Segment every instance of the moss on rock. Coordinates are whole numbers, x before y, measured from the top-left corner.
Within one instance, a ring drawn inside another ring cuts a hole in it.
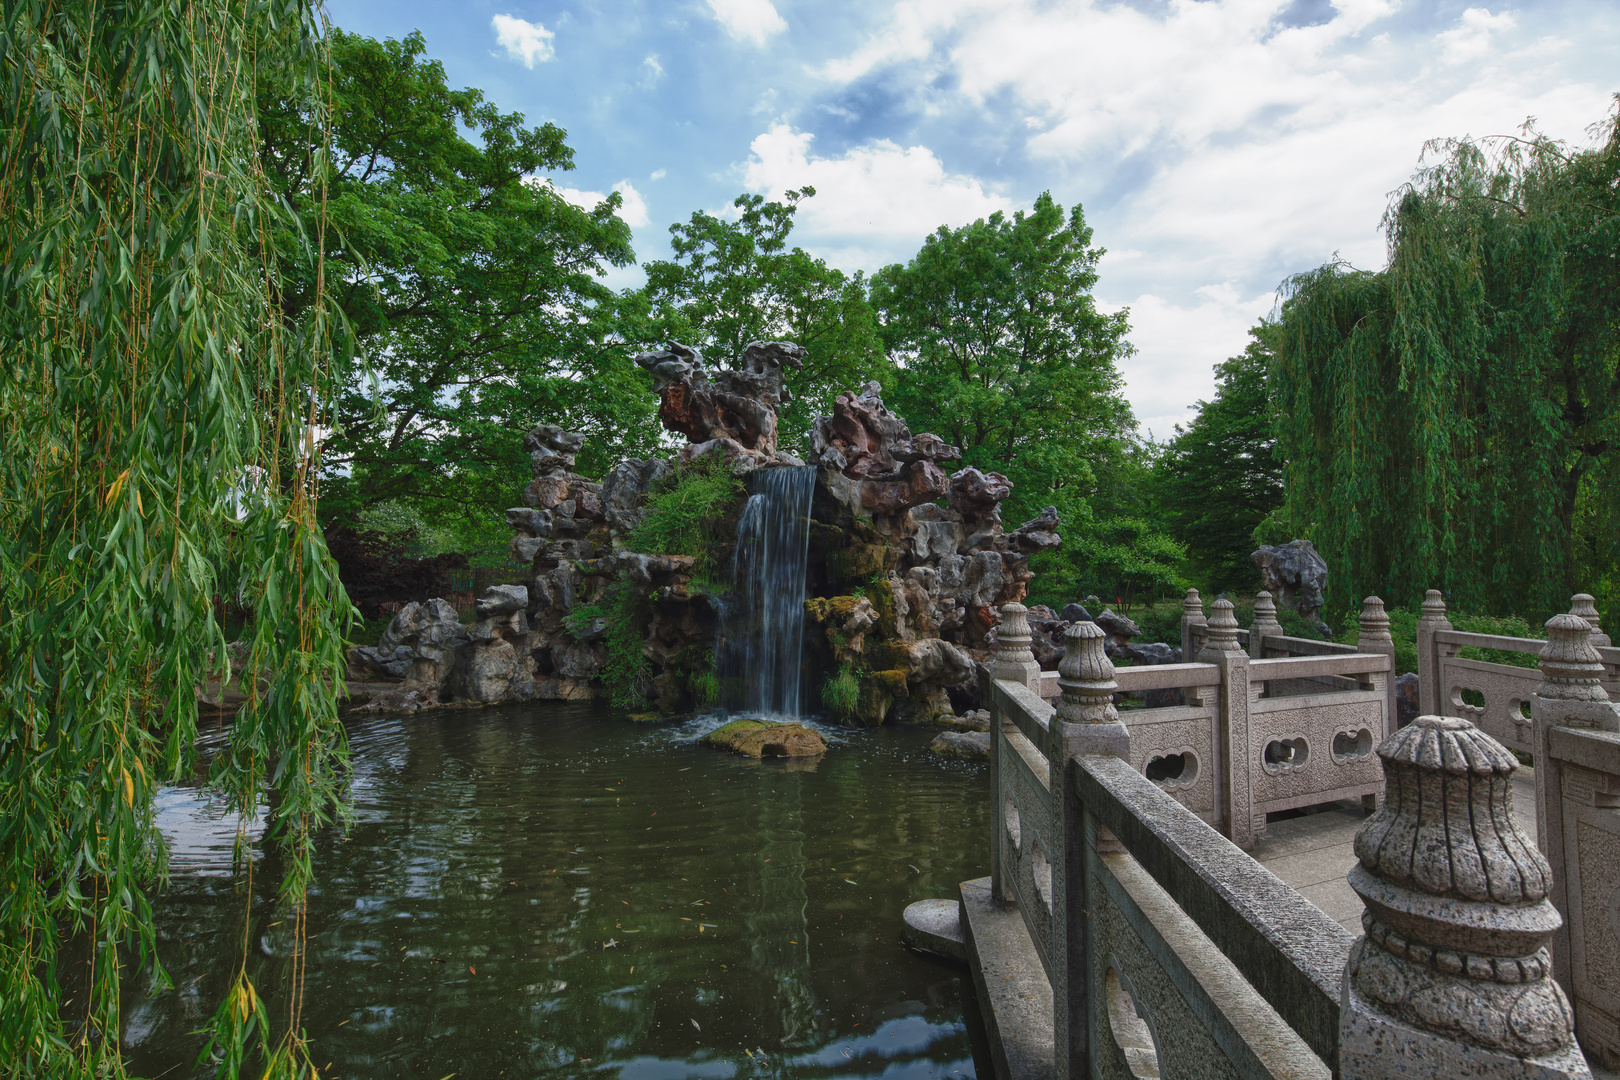
[[[831,553],[827,561],[829,574],[838,581],[860,583],[869,581],[875,576],[885,573],[898,558],[898,551],[883,543],[854,544]]]
[[[728,723],[703,737],[702,742],[707,745],[757,758],[810,756],[825,752],[826,744],[819,734],[799,723],[780,723],[751,719],[740,719]]]

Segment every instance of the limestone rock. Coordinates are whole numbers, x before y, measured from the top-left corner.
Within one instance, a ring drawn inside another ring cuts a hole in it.
[[[812,427],[812,462],[826,466],[849,478],[891,481],[899,479],[905,466],[955,460],[960,457],[960,450],[929,433],[913,437],[904,421],[886,408],[881,399],[881,386],[875,382],[867,382],[859,393],[848,391],[837,395],[831,416],[818,417]]]
[[[483,597],[476,602],[476,613],[482,618],[504,615],[524,611],[530,602],[526,586],[508,584],[488,586]]]
[[[351,667],[366,670],[386,678],[399,678],[412,687],[437,687],[442,685],[454,664],[456,651],[468,638],[454,608],[446,601],[436,598],[425,602],[411,602],[399,611],[384,632],[375,648],[357,648],[350,651]]]
[[[1395,679],[1397,721],[1398,727],[1405,727],[1416,719],[1420,710],[1420,676],[1414,672],[1408,672]]]
[[[739,719],[731,722],[711,732],[702,739],[703,744],[757,758],[808,756],[824,753],[827,745],[818,733],[802,725],[795,723],[780,723],[751,719]]]
[[[1181,663],[1181,649],[1162,643],[1146,643],[1144,644],[1128,644],[1122,650],[1125,657],[1144,665],[1156,665]]]
[[[1072,602],[1066,605],[1060,614],[1061,619],[1068,622],[1086,622],[1095,621],[1084,606],[1078,602]]]
[[[645,495],[656,483],[673,474],[674,470],[667,460],[657,458],[645,459],[628,459],[620,462],[613,467],[602,482],[600,496],[603,514],[612,528],[620,534],[628,534],[638,524]]]
[[[512,643],[504,638],[497,637],[484,641],[474,642],[461,652],[451,676],[451,688],[456,697],[488,703],[500,701],[506,698],[518,669],[516,652]]]
[[[1054,506],[1047,506],[1037,517],[1024,523],[1008,537],[1009,546],[1014,550],[1025,555],[1039,551],[1060,546],[1062,541],[1056,530],[1060,524],[1060,519]]]
[[[940,755],[971,760],[987,760],[990,753],[990,736],[987,732],[971,731],[948,731],[940,734],[930,743],[929,750]]]
[[[790,343],[750,343],[736,369],[708,374],[703,367],[701,354],[695,349],[673,341],[665,350],[636,355],[635,362],[653,373],[660,397],[659,419],[666,429],[686,435],[696,445],[719,439],[733,440],[742,450],[760,452],[767,460],[775,453],[778,412],[785,393],[781,377],[782,366],[800,367],[806,350]]]
[[[1124,649],[1130,639],[1141,634],[1141,627],[1132,620],[1105,608],[1094,620],[1108,635],[1109,643],[1120,649]]]
[[[906,677],[909,684],[930,684],[941,687],[965,682],[974,677],[976,670],[973,660],[952,644],[938,637],[896,645],[896,651],[904,660]]]
[[[1309,540],[1294,540],[1284,545],[1261,547],[1250,556],[1260,570],[1264,586],[1272,595],[1306,618],[1314,619],[1323,605],[1328,567]]]

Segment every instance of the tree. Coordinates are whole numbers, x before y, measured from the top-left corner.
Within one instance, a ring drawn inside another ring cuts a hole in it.
[[[872,295],[888,350],[898,367],[894,405],[915,429],[933,431],[963,449],[963,464],[999,471],[1015,482],[1009,510],[1031,516],[1045,503],[1084,500],[1095,484],[1094,464],[1111,455],[1134,426],[1114,364],[1129,353],[1127,313],[1101,314],[1091,294],[1102,249],[1090,247],[1092,232],[1077,205],[1067,217],[1049,194],[1041,195],[1030,213],[996,214],[955,230],[941,226],[908,265],[890,265],[873,276]]]
[[[156,965],[149,891],[167,863],[153,817],[154,793],[196,767],[197,687],[228,655],[213,600],[228,592],[255,614],[247,655],[249,697],[211,761],[211,782],[245,826],[264,808],[269,844],[282,853],[278,900],[302,941],[312,835],[340,806],[345,743],[337,715],[349,607],[315,521],[313,440],[346,357],[343,320],[325,293],[319,260],[324,218],[312,212],[302,238],[260,169],[252,89],[263,70],[305,95],[314,132],[322,131],[326,54],[315,12],[305,2],[128,2],[112,5],[12,3],[0,24],[1,122],[9,137],[0,164],[0,335],[8,344],[0,375],[0,1004],[0,1073],[8,1077],[122,1076],[120,994],[130,961]],[[250,1041],[258,1044],[257,1076],[310,1075],[297,990],[272,1013],[246,978],[246,955],[227,959],[229,984],[211,1026],[221,1076],[239,1076]],[[66,943],[91,960],[84,988],[65,1001]],[[278,265],[297,265],[306,289],[294,317],[283,303]],[[317,147],[303,145],[304,168],[319,191]],[[280,230],[280,260],[271,257],[263,237]]]
[[[699,211],[687,222],[670,226],[674,260],[648,262],[644,296],[661,325],[662,335],[702,347],[710,361],[733,361],[754,340],[792,340],[809,350],[803,369],[790,379],[795,399],[784,411],[780,428],[783,447],[804,446],[812,416],[829,414],[836,394],[886,376],[888,367],[862,273],[849,276],[787,243],[798,204],[816,193],[809,186],[786,193],[784,202],[767,201],[760,195],[740,195],[733,203],[739,214],[734,222]]]
[[[1273,386],[1287,466],[1287,516],[1313,539],[1344,586],[1330,601],[1342,611],[1368,592],[1402,604],[1415,603],[1426,587],[1444,588],[1455,607],[1538,618],[1564,609],[1572,591],[1615,578],[1620,464],[1620,119],[1611,113],[1603,143],[1574,152],[1527,129],[1524,138],[1438,141],[1428,149],[1440,158],[1394,198],[1385,218],[1390,264],[1380,272],[1358,271],[1336,261],[1290,280],[1274,347],[1278,355]]]
[[[931,431],[962,448],[964,464],[1004,473],[1015,485],[1005,510],[1014,522],[1034,516],[1044,505],[1057,505],[1070,534],[1103,518],[1139,516],[1140,505],[1123,480],[1134,470],[1134,421],[1123,397],[1116,363],[1130,354],[1127,313],[1102,314],[1092,294],[1102,250],[1091,246],[1092,233],[1078,204],[1067,215],[1048,193],[1039,196],[1029,213],[997,214],[957,229],[941,226],[907,265],[889,265],[872,277],[872,296],[888,351],[896,366],[893,406],[917,430]],[[1037,555],[1037,567],[1068,582],[1092,572],[1084,557],[1085,545],[1070,543],[1062,551]]]
[[[1274,422],[1266,385],[1272,353],[1265,343],[1266,325],[1254,327],[1246,351],[1215,366],[1216,390],[1212,400],[1198,402],[1198,415],[1184,428],[1180,426],[1154,465],[1152,486],[1155,501],[1172,534],[1188,550],[1188,568],[1212,594],[1231,589],[1253,589],[1258,574],[1250,558],[1256,545],[1255,531],[1264,519],[1284,503],[1283,466],[1275,451]]]
[[[525,474],[522,433],[539,421],[555,422],[591,435],[581,467],[604,467],[624,452],[647,448],[658,441],[650,379],[631,363],[625,336],[637,337],[645,310],[624,302],[599,280],[606,266],[624,266],[634,259],[617,192],[589,212],[569,204],[543,177],[572,167],[572,152],[556,125],[527,126],[520,114],[500,112],[475,89],[451,90],[440,63],[425,59],[422,35],[383,41],[332,30],[332,146],[324,204],[318,200],[306,159],[312,136],[311,101],[277,80],[260,93],[264,152],[273,180],[307,221],[324,210],[328,220],[325,270],[373,365],[376,377],[347,384],[326,449],[330,509],[349,511],[397,499],[429,504],[437,515],[499,513]],[[312,282],[298,276],[287,305],[296,311]]]

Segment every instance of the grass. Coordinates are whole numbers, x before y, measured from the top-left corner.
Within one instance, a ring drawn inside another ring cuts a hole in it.
[[[859,683],[851,663],[845,662],[839,666],[837,672],[823,683],[820,693],[822,702],[837,719],[846,720],[855,713],[859,697]]]

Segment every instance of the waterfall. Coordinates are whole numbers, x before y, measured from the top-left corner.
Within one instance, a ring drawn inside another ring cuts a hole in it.
[[[738,525],[732,575],[732,593],[722,608],[717,658],[726,712],[796,719],[801,709],[800,675],[802,664],[810,510],[818,470],[809,466],[760,469],[749,476],[750,495]]]

